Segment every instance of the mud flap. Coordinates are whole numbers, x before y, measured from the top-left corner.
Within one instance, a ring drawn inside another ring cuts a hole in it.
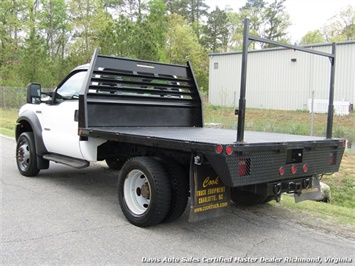
[[[199,156],[193,156],[190,166],[190,181],[191,203],[189,219],[189,222],[194,222],[220,216],[230,212],[230,188],[225,186],[220,178],[210,165],[202,164]]]
[[[300,192],[300,194],[294,194],[294,198],[296,203],[307,200],[320,200],[323,198],[321,193],[319,177],[317,176],[313,176],[312,179],[312,187],[307,189],[302,189]]]

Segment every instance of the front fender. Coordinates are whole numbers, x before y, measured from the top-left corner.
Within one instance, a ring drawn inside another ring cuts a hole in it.
[[[42,136],[42,128],[39,120],[34,111],[30,110],[26,110],[20,115],[16,122],[17,122],[16,129],[15,128],[16,141],[21,134],[21,133],[26,132],[33,132],[35,140],[36,151],[37,155],[41,157],[48,152],[44,144]]]

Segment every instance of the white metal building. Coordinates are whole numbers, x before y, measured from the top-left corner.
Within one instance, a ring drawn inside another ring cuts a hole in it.
[[[311,54],[282,48],[274,48],[254,51],[249,51],[248,61],[246,97],[247,108],[260,108],[282,110],[309,110],[309,104],[313,90],[315,103],[329,100],[330,74],[330,60],[326,57]],[[216,105],[233,106],[235,94],[238,106],[241,72],[241,52],[210,54],[209,89],[209,102]],[[355,41],[337,42],[336,49],[335,74],[335,91],[334,98],[335,110],[340,103],[348,106],[355,103]],[[331,53],[331,44],[306,46],[323,52]]]

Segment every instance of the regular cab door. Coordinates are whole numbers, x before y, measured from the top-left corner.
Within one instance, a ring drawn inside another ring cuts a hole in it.
[[[78,132],[78,109],[79,105],[78,100],[80,90],[86,74],[86,71],[77,71],[68,76],[58,87],[53,97],[53,104],[45,106],[43,112],[43,124],[42,133],[45,145],[49,152],[59,154],[76,158],[83,159],[83,157],[80,151],[80,146]]]

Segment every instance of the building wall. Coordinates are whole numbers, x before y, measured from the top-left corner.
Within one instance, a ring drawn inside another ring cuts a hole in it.
[[[303,110],[307,109],[308,99],[311,99],[313,90],[315,99],[324,99],[328,100],[329,96],[330,78],[330,60],[326,57],[306,53],[298,51],[283,49],[266,49],[259,51],[249,52],[248,59],[247,85],[246,94],[247,108],[261,108],[283,110]],[[235,93],[238,105],[240,85],[241,67],[241,53],[240,53],[210,54],[209,91],[209,102],[216,105],[233,106]],[[336,59],[335,90],[334,101],[348,101],[353,104],[355,100],[355,42],[345,42],[343,43],[338,43],[336,49]],[[319,45],[311,48],[324,52],[331,53],[331,45]],[[295,63],[290,59],[296,59]]]

